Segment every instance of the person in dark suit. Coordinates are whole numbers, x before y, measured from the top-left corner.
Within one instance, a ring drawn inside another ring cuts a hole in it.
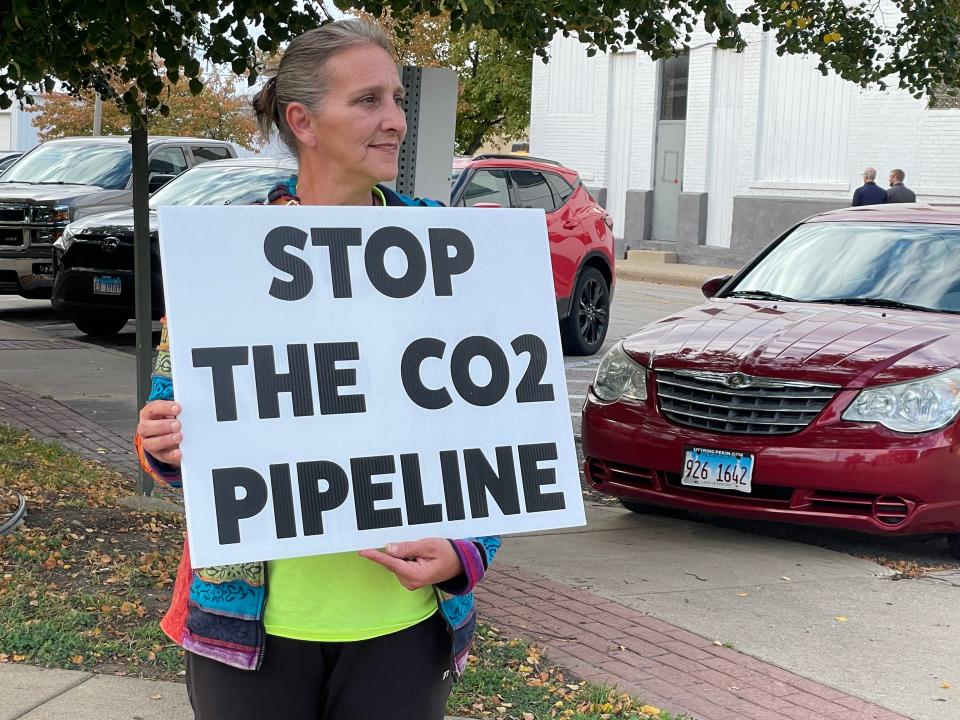
[[[853,197],[852,206],[858,206],[879,204],[883,204],[887,202],[887,194],[885,190],[877,185],[875,181],[876,180],[877,170],[871,167],[866,167],[863,173],[864,184],[856,190]]]
[[[905,174],[902,169],[894,169],[890,171],[889,180],[890,189],[886,191],[888,203],[916,203],[916,194],[904,184]]]

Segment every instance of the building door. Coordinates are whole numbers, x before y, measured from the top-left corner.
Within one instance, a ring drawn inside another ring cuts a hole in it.
[[[606,208],[613,219],[613,229],[615,237],[624,238],[624,228],[626,195],[629,188],[633,106],[636,60],[636,52],[623,52],[610,55],[607,120],[609,133],[607,151],[607,197]]]
[[[686,53],[661,62],[660,98],[656,138],[656,156],[653,205],[652,239],[656,241],[675,241],[679,198],[682,187],[689,57]]]

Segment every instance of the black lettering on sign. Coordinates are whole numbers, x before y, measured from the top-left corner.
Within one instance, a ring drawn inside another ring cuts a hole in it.
[[[404,228],[389,226],[376,230],[367,241],[364,251],[365,266],[370,281],[381,294],[394,298],[406,298],[412,296],[423,286],[426,276],[426,257],[422,246],[416,236]],[[385,265],[385,253],[392,248],[399,248],[406,258],[407,266],[404,275],[395,278],[387,272]]]
[[[239,520],[254,517],[265,507],[268,496],[266,482],[260,474],[250,468],[240,467],[217,469],[212,470],[212,482],[214,494],[215,512],[220,545],[240,543]],[[237,489],[241,489],[245,492],[243,498],[237,498]]]
[[[474,247],[469,237],[460,230],[445,228],[440,229],[429,229],[430,252],[435,292],[435,296],[452,296],[452,284],[451,279],[453,275],[462,274],[469,270],[474,261]],[[456,250],[452,257],[449,253],[450,249]]]
[[[272,492],[271,498],[273,507],[276,527],[276,535],[278,539],[295,537],[297,533],[292,492],[290,476],[289,465],[284,463],[270,465],[271,488]]]
[[[346,499],[349,489],[349,482],[346,472],[338,464],[328,461],[311,461],[297,463],[297,470],[301,509],[305,536],[319,535],[324,533],[322,513],[339,507]],[[320,481],[325,481],[327,485],[326,490],[320,490]]]
[[[287,348],[288,373],[276,373],[273,347],[268,345],[253,347],[253,359],[259,415],[260,419],[276,418],[280,417],[279,404],[279,395],[282,391],[291,393],[294,415],[298,417],[313,415],[313,400],[307,344],[289,344]]]
[[[352,297],[352,290],[349,266],[348,247],[362,245],[360,228],[311,228],[312,245],[327,247],[329,252],[333,294],[333,298],[347,298]]]
[[[373,475],[391,474],[395,472],[395,463],[392,455],[351,458],[351,473],[358,530],[378,529],[401,526],[403,522],[401,510],[397,508],[377,509],[374,501],[393,499],[392,482],[372,482]]]
[[[410,344],[403,353],[401,361],[401,380],[408,397],[420,407],[431,410],[441,409],[450,405],[452,401],[450,394],[445,388],[433,389],[426,387],[423,383],[420,371],[423,361],[427,358],[433,358],[442,359],[446,346],[444,342],[435,338],[421,338]]]
[[[558,456],[556,443],[542,443],[518,446],[518,450],[526,510],[528,513],[561,510],[565,508],[564,496],[562,492],[543,493],[542,488],[546,485],[554,485],[556,481],[556,473],[554,468],[538,468],[538,462],[557,460]]]
[[[548,355],[546,346],[542,339],[533,334],[527,334],[518,337],[512,342],[512,346],[517,356],[527,352],[530,356],[527,369],[516,390],[517,403],[542,402],[554,401],[554,391],[552,385],[543,383],[542,379],[546,368]]]
[[[447,519],[451,521],[464,519],[465,515],[459,463],[457,451],[440,451],[440,458],[441,470]]]
[[[303,250],[308,236],[306,232],[300,229],[288,226],[280,226],[268,232],[264,241],[264,254],[267,261],[277,269],[290,275],[292,280],[273,279],[269,292],[272,297],[282,300],[295,301],[306,297],[312,289],[313,281],[313,273],[308,263],[302,258],[287,252],[287,248],[293,247]]]
[[[221,422],[237,420],[237,411],[233,367],[240,365],[246,365],[248,361],[248,347],[213,347],[209,348],[194,348],[192,351],[193,367],[211,367],[215,406],[217,421]]]
[[[443,518],[442,508],[440,504],[425,505],[423,494],[422,480],[418,454],[401,454],[400,460],[408,525],[414,525],[441,522]]]
[[[491,339],[483,336],[472,336],[464,339],[457,344],[451,356],[451,377],[458,394],[467,402],[476,406],[491,406],[502,400],[508,389],[510,380],[509,367],[506,356],[498,344]],[[476,384],[470,375],[469,368],[471,361],[477,357],[482,357],[489,363],[491,370],[491,377],[487,384],[482,386]]]
[[[497,471],[493,470],[481,449],[467,449],[463,451],[464,465],[472,518],[484,518],[489,516],[487,497],[488,491],[504,515],[520,514],[519,498],[512,449],[509,445],[496,448]]]
[[[337,368],[336,363],[342,361],[355,361],[359,359],[359,346],[357,342],[338,342],[336,343],[318,343],[314,345],[314,351],[317,369],[317,381],[320,400],[320,415],[359,413],[366,412],[365,396],[361,394],[341,395],[340,388],[356,385],[356,370],[352,368]]]

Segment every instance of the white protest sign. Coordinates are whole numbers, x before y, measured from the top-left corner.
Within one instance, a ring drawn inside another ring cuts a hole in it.
[[[356,550],[427,537],[468,537],[583,525],[585,521],[565,380],[543,211],[507,209],[252,207],[164,207],[159,210],[164,286],[175,397],[182,406],[182,469],[192,563],[196,567]]]

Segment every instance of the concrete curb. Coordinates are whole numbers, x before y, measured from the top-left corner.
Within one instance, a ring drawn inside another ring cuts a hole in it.
[[[736,269],[678,264],[642,262],[630,259],[617,261],[616,268],[617,279],[660,284],[665,284],[686,287],[700,287],[706,280],[717,276],[734,274]]]

